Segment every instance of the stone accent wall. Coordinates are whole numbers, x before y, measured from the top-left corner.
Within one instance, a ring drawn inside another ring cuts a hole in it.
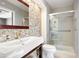
[[[29,10],[30,14],[29,12],[30,19],[29,20],[30,24],[29,22],[30,27],[30,31],[29,34],[33,36],[40,36],[41,32],[41,10],[36,3],[33,2],[33,0],[29,3],[30,7]]]

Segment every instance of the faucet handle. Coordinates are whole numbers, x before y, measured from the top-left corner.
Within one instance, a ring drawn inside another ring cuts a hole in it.
[[[10,39],[10,35],[6,35],[6,38],[7,40]]]
[[[10,35],[6,34],[8,35],[2,35],[2,38],[5,40],[9,40],[11,38]]]

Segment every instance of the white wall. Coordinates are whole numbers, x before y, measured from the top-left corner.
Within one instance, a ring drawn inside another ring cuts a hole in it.
[[[43,0],[43,2],[47,9],[47,13],[49,14],[52,13],[53,10],[51,8],[45,0]]]
[[[66,11],[73,10],[73,6],[65,6],[67,7],[62,7],[53,9],[52,13],[53,11],[53,13],[58,12],[62,12]]]
[[[45,31],[45,36],[47,36],[45,37],[45,42],[47,43],[47,41],[49,41],[50,38],[50,35],[49,34],[50,34],[50,29],[49,29],[49,14],[52,12],[52,9],[48,6],[47,2],[45,0],[42,0],[43,4],[45,5],[46,8],[46,12],[44,10],[43,13],[46,15],[46,18],[45,21],[43,21],[45,23],[43,24],[46,27],[44,28],[45,30],[44,31]],[[45,13],[44,12],[45,12]],[[46,13],[46,14],[45,13]]]
[[[74,8],[75,10],[75,20],[76,24],[75,22],[75,29],[76,27],[75,32],[75,48],[77,55],[78,58],[79,56],[79,0],[75,0]]]

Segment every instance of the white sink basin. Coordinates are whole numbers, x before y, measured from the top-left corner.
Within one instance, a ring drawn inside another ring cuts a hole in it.
[[[38,46],[44,42],[42,37],[26,37],[24,38],[23,38],[15,40],[2,43],[0,43],[0,58],[19,58],[23,56],[29,52],[33,49]]]

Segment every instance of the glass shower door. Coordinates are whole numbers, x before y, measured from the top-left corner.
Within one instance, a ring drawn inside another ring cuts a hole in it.
[[[55,46],[55,41],[56,43],[59,39],[58,30],[58,18],[57,18],[54,16],[50,16],[50,21],[49,19],[50,25],[50,37],[49,44],[52,44],[50,45],[54,44]]]
[[[49,19],[50,23],[50,37],[49,44],[54,45],[57,47],[60,46],[58,47],[62,46],[66,46],[73,47],[74,45],[74,38],[75,40],[74,35],[74,22],[73,13],[72,12],[70,13],[65,13],[53,15],[50,15],[50,21]]]

